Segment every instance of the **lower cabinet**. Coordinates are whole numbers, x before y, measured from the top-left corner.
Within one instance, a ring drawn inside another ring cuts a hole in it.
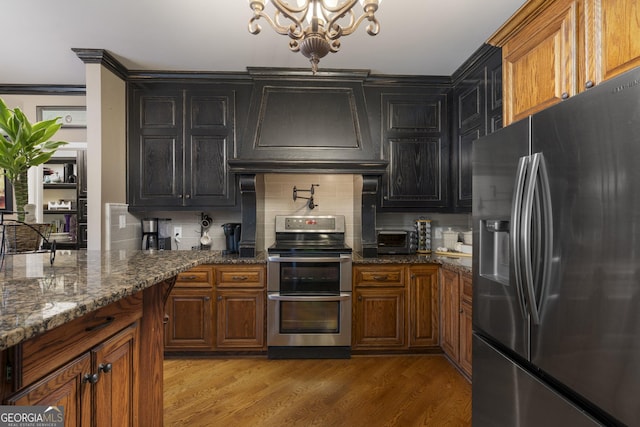
[[[472,373],[472,355],[471,351],[472,329],[472,278],[470,274],[441,268],[441,334],[442,338],[441,345],[444,352],[465,374],[471,377]]]
[[[64,426],[139,426],[139,390],[137,374],[140,356],[139,322],[134,320],[142,315],[142,305],[137,298],[129,298],[130,302],[114,307],[109,306],[89,315],[88,319],[77,319],[66,325],[20,344],[10,359],[13,359],[15,392],[4,399],[4,404],[26,406],[64,406]],[[120,325],[127,322],[125,328]]]
[[[212,297],[214,282],[213,266],[199,266],[179,274],[173,289],[169,296],[165,308],[167,321],[165,325],[165,351],[176,350],[214,350],[214,306]]]
[[[354,283],[353,292],[353,328],[352,349],[396,350],[412,348],[424,348],[437,347],[439,343],[438,322],[438,265],[410,266],[403,264],[388,264],[380,265],[355,265],[353,276]]]
[[[265,328],[266,306],[265,269],[264,265],[202,265],[180,274],[166,304],[165,345],[165,352],[180,352],[233,351],[258,351],[266,349]]]
[[[219,266],[215,267],[216,277],[217,313],[216,318],[216,348],[227,350],[266,350],[265,327],[266,308],[265,287],[265,268],[261,266],[233,266]]]

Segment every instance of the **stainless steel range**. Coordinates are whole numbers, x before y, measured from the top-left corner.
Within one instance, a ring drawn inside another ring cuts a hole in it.
[[[268,274],[267,279],[268,301],[267,312],[268,318],[267,331],[268,357],[273,358],[350,358],[351,341],[352,273],[352,249],[345,244],[345,216],[332,216],[276,216],[276,241],[268,250]]]

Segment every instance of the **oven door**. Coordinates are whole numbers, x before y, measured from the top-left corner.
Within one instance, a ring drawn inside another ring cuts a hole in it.
[[[352,285],[351,281],[352,273],[352,254],[338,254],[334,256],[290,256],[272,255],[268,256],[267,273],[267,286],[268,292],[274,292],[284,295],[337,295],[343,292],[351,292]]]
[[[351,292],[344,292],[337,295],[317,296],[307,296],[285,295],[278,293],[268,293],[268,333],[267,342],[268,346],[351,346],[351,312],[352,296]]]

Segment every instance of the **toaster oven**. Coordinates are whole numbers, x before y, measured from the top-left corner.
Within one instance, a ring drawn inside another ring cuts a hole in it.
[[[378,254],[412,254],[416,252],[416,239],[414,231],[404,230],[377,230],[377,242]]]

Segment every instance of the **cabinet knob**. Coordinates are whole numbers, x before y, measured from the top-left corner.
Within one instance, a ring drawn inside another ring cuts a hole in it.
[[[97,383],[99,379],[99,375],[96,373],[94,374],[85,374],[83,377],[82,381],[85,383],[95,384]]]
[[[182,196],[184,195],[180,194],[176,197],[180,199],[184,197]]]
[[[358,301],[362,301],[362,296],[360,296],[362,295],[358,296]]]
[[[585,87],[588,89],[594,87],[595,84],[594,83],[592,80],[588,80],[585,84]]]
[[[207,296],[207,297],[204,298],[204,301],[209,301],[211,298]]]
[[[461,314],[465,312],[464,311],[463,309],[459,309],[459,313]]]
[[[567,92],[563,92],[561,96],[562,99],[565,100],[569,98],[569,94]]]
[[[163,324],[167,324],[169,322],[170,318],[171,317],[167,314],[165,314],[163,318]]]
[[[98,370],[104,372],[104,373],[108,373],[112,371],[112,364],[110,363],[106,363],[108,364],[100,364],[98,368]]]
[[[222,301],[223,297],[222,299],[222,296],[218,296],[217,299],[218,301]]]
[[[186,199],[190,199],[190,194],[188,194],[184,197],[186,197]]]

